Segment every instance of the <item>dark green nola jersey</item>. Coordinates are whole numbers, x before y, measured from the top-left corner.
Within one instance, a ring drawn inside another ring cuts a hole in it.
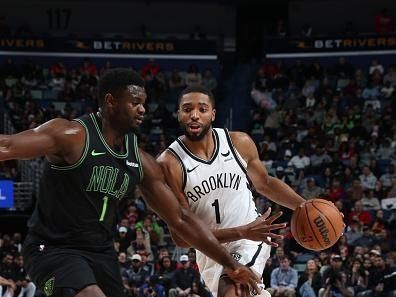
[[[93,113],[75,120],[85,127],[87,135],[83,154],[75,164],[67,166],[62,166],[46,163],[40,186],[40,195],[34,212],[29,222],[30,233],[41,241],[58,246],[92,249],[106,248],[112,245],[113,235],[117,217],[118,203],[123,197],[130,194],[143,177],[143,170],[139,155],[136,136],[132,133],[126,134],[125,139],[126,154],[117,154],[107,145],[101,132],[99,120]]]

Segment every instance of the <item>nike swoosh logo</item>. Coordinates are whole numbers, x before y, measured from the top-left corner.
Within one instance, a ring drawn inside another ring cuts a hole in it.
[[[95,150],[96,149],[92,150],[91,155],[93,156],[97,156],[107,154],[104,152],[95,152]]]
[[[194,167],[190,169],[187,169],[187,173],[189,173],[195,170],[199,165],[199,164]]]
[[[224,157],[227,157],[230,153],[230,149],[227,153],[222,153],[220,154]]]

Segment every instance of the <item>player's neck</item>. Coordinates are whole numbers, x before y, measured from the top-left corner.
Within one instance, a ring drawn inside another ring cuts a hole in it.
[[[97,115],[99,127],[106,143],[111,149],[118,153],[122,153],[125,149],[124,145],[125,133],[116,128],[112,126],[110,121],[105,117],[101,116],[100,112]]]
[[[185,136],[182,139],[183,142],[192,153],[200,158],[205,160],[209,160],[212,156],[215,149],[215,143],[213,130],[214,129],[210,128],[204,137],[204,138],[198,141],[193,141],[189,139]]]

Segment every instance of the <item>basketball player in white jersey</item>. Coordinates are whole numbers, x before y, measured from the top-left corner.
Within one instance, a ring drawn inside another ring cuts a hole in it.
[[[278,216],[260,218],[255,206],[249,184],[249,178],[257,192],[279,204],[293,210],[303,203],[304,199],[294,192],[287,184],[269,175],[259,159],[258,152],[255,144],[247,134],[239,132],[229,132],[224,129],[212,128],[212,123],[215,119],[214,96],[209,90],[201,87],[189,87],[182,92],[179,99],[178,114],[178,119],[184,134],[169,146],[158,159],[161,165],[168,183],[178,198],[181,205],[192,210],[205,222],[219,240],[239,262],[249,267],[261,276],[266,262],[270,254],[270,245],[276,245],[270,242],[268,238],[279,239],[279,235],[273,234],[271,230],[282,228],[284,224],[271,224]],[[223,272],[221,266],[197,250],[197,262],[203,279],[215,297],[236,296],[235,285]],[[188,246],[183,239],[172,233],[175,243],[181,246]],[[256,293],[262,296],[270,296],[266,290]],[[261,227],[262,233],[253,232]]]

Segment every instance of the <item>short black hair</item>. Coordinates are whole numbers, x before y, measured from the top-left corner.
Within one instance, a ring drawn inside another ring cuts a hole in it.
[[[192,86],[185,88],[181,93],[178,100],[178,106],[180,106],[180,103],[182,98],[185,94],[192,93],[200,93],[204,94],[208,96],[211,102],[213,108],[215,108],[215,98],[213,94],[208,88],[201,86]]]
[[[145,86],[145,82],[143,78],[135,71],[130,69],[122,68],[114,68],[106,71],[101,77],[99,81],[98,94],[98,101],[100,107],[102,107],[104,103],[104,98],[107,93],[111,93],[114,97],[120,96],[122,91],[124,91],[128,85],[134,85],[138,86],[143,87]]]

